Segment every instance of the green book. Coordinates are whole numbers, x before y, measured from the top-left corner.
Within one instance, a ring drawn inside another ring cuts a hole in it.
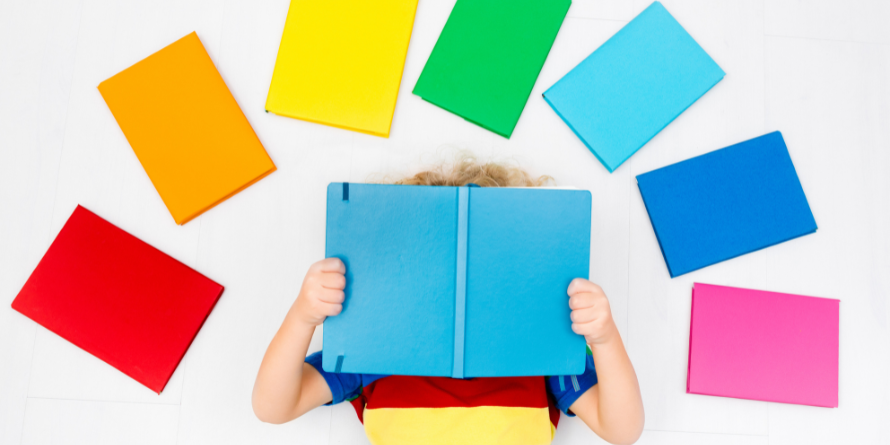
[[[458,0],[412,92],[425,100],[505,137],[510,138],[571,3],[571,0]]]

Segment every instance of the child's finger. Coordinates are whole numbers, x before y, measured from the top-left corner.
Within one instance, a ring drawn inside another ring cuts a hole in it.
[[[321,309],[323,314],[326,316],[336,316],[340,314],[342,310],[342,304],[324,304]]]
[[[577,293],[579,294],[572,295],[569,300],[569,307],[573,310],[582,309],[594,306],[596,298],[593,294],[589,293]]]
[[[328,289],[323,288],[318,295],[319,300],[326,303],[335,304],[339,304],[343,302],[345,298],[345,294],[342,290]]]
[[[598,312],[596,308],[591,307],[583,309],[573,310],[570,315],[570,318],[573,323],[586,323],[592,321],[594,321],[597,317]]]
[[[334,258],[327,258],[316,263],[310,268],[320,272],[336,272],[344,275],[346,271],[345,266],[342,261],[338,258],[332,257]]]
[[[585,323],[572,323],[572,331],[579,335],[586,335],[591,333],[594,327],[593,322],[589,322]]]
[[[320,274],[319,280],[322,287],[329,289],[341,290],[345,289],[346,284],[346,280],[344,275],[339,273],[333,272],[327,272]]]
[[[575,278],[570,284],[566,293],[570,296],[574,295],[578,293],[587,292],[593,293],[602,292],[602,289],[597,285],[593,283],[586,279],[580,278]]]

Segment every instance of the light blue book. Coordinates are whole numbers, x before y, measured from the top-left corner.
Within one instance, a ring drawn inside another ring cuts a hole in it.
[[[658,1],[647,8],[543,94],[545,100],[611,173],[724,77],[725,73]]]
[[[456,377],[576,375],[585,371],[586,349],[584,338],[572,332],[567,290],[572,279],[589,277],[591,198],[589,191],[522,188],[441,187],[334,183],[328,187],[327,206],[326,257],[338,257],[347,265],[345,297],[342,313],[324,321],[323,370],[331,372]]]

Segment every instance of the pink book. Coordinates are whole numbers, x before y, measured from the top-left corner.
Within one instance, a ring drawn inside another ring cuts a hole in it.
[[[838,407],[839,300],[695,283],[693,289],[687,388],[687,393],[827,407]]]

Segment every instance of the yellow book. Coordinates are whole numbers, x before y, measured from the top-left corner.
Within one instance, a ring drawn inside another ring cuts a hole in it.
[[[289,9],[266,104],[266,110],[281,115],[380,136],[388,138],[418,0],[292,0]]]
[[[183,224],[273,172],[276,168],[214,65],[197,35],[193,32],[101,83],[98,88],[136,155],[177,224]]]

